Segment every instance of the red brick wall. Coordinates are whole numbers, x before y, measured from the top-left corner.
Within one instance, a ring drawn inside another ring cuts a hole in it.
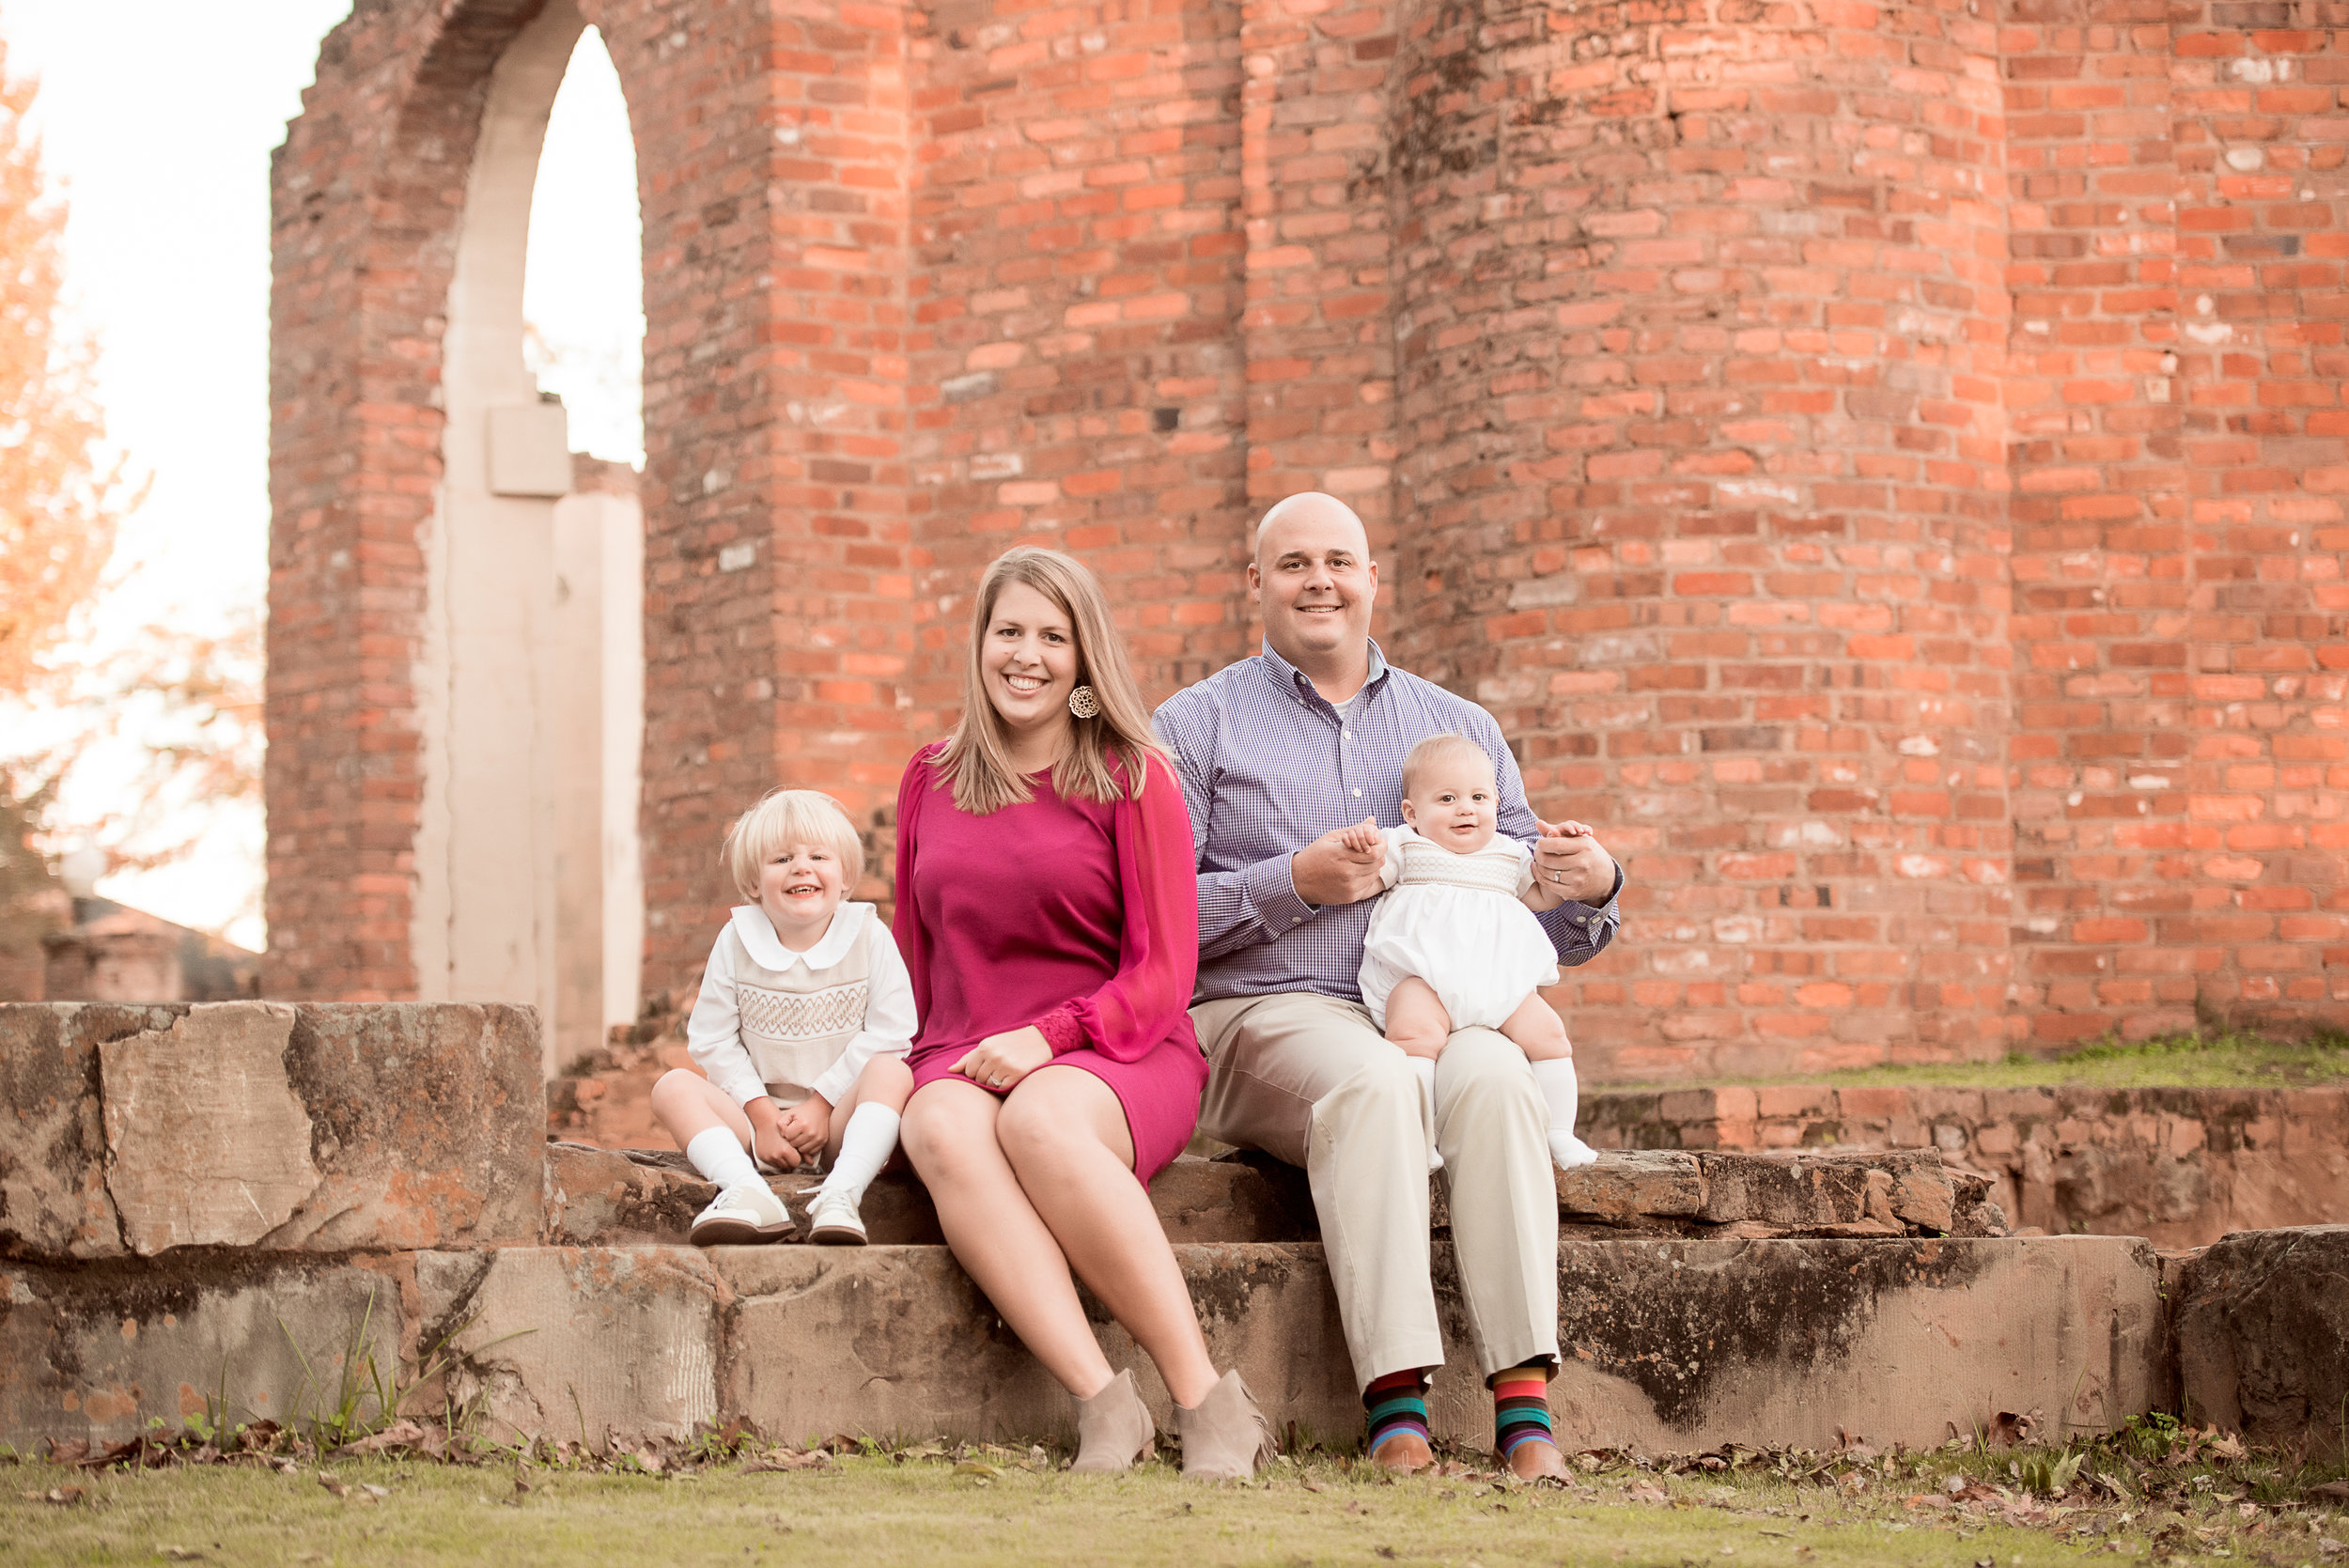
[[[773,782],[815,784],[879,809],[909,751],[953,722],[970,590],[983,563],[1015,541],[1060,544],[1101,571],[1154,698],[1253,649],[1244,582],[1248,518],[1297,488],[1333,489],[1364,511],[1386,575],[1377,632],[1403,661],[1490,706],[1519,746],[1538,810],[1593,819],[1631,867],[1624,939],[1559,993],[1596,1075],[1810,1069],[2171,1025],[2203,1003],[2275,1018],[2336,1017],[2343,705],[2340,151],[2348,145],[2329,34],[2285,7],[2077,0],[1871,5],[1843,0],[1394,5],[1386,0],[1099,0],[1065,7],[600,3],[638,136],[647,278],[647,986],[687,979],[719,905],[718,826]],[[438,315],[483,79],[528,0],[400,0],[339,28],[278,166],[271,756],[272,991],[290,995],[407,995],[420,528],[438,471]]]
[[[2190,1025],[2197,1009],[2248,1023],[2342,1019],[2341,869],[2341,571],[2344,408],[2340,165],[2349,127],[2339,101],[2344,69],[2310,7],[2068,3],[2018,8],[2005,41],[2015,199],[2011,210],[2017,611],[2017,1017],[2039,1043]]]
[[[1491,0],[1420,10],[1406,31],[1396,136],[1402,463],[1415,516],[1396,555],[1416,666],[1486,703],[1520,746],[1537,811],[1592,819],[1632,867],[1623,954],[1572,973],[1560,998],[1598,1072],[1737,1072],[1978,1054],[2001,1048],[2007,958],[2005,477],[1998,380],[2006,303],[1999,283],[2000,127],[1990,26],[1958,8],[1847,4],[1552,7]]]
[[[1242,361],[1237,344],[1241,282],[1237,9],[1226,0],[1114,1],[1043,9],[972,3],[937,6],[913,47],[918,132],[912,234],[914,471],[931,506],[922,520],[923,568],[917,575],[925,661],[912,709],[919,738],[941,735],[959,707],[972,591],[986,563],[1017,542],[1062,547],[1089,562],[1115,600],[1138,675],[1154,701],[1242,653]]]

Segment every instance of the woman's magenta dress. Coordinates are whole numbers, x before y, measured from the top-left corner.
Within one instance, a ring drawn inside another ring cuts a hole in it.
[[[1182,1150],[1193,1131],[1208,1070],[1188,1013],[1197,964],[1197,892],[1191,830],[1179,785],[1164,763],[1152,758],[1142,796],[1106,805],[1059,795],[1047,773],[1031,778],[1034,799],[982,816],[957,808],[949,778],[931,765],[944,746],[937,742],[917,753],[901,780],[897,809],[894,937],[910,974],[921,1023],[910,1059],[917,1094],[988,1036],[1035,1025],[1053,1048],[1053,1063],[1088,1070],[1110,1087],[1124,1109],[1135,1153],[1135,1174],[1145,1184]]]

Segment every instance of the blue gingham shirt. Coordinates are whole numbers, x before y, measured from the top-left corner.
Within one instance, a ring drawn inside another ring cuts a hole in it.
[[[1260,656],[1239,661],[1169,699],[1155,714],[1157,731],[1173,754],[1191,821],[1199,884],[1200,937],[1199,1000],[1306,990],[1356,1001],[1365,932],[1378,897],[1346,905],[1311,906],[1296,893],[1289,857],[1330,831],[1374,816],[1382,829],[1400,825],[1402,763],[1414,743],[1433,734],[1460,733],[1481,744],[1492,760],[1499,787],[1498,831],[1532,846],[1538,833],[1517,768],[1495,720],[1478,706],[1387,663],[1373,642],[1370,676],[1343,715],[1267,644]],[[1621,867],[1603,908],[1570,901],[1538,916],[1563,966],[1581,965],[1609,944],[1618,927]]]

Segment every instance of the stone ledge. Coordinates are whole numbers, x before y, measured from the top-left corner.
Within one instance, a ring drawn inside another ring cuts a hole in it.
[[[1568,1234],[1598,1239],[1620,1234],[1776,1236],[1996,1235],[2004,1233],[2003,1217],[1982,1197],[1987,1178],[1949,1169],[1930,1151],[1772,1156],[1607,1151],[1595,1165],[1555,1174],[1562,1222]],[[560,1245],[601,1246],[677,1243],[685,1240],[692,1217],[716,1192],[674,1151],[604,1151],[577,1143],[548,1146],[548,1242]],[[1186,1157],[1168,1166],[1152,1184],[1151,1195],[1169,1240],[1179,1245],[1315,1240],[1319,1233],[1304,1172],[1261,1155],[1242,1154],[1210,1160]],[[910,1174],[877,1180],[863,1208],[869,1235],[876,1244],[927,1245],[943,1241],[926,1194]],[[770,1184],[802,1220],[816,1177],[774,1177]],[[1441,1180],[1433,1185],[1432,1226],[1440,1233],[1451,1223]]]
[[[228,1003],[138,1006],[98,1003],[0,1004],[0,1255],[57,1261],[161,1255],[181,1248],[229,1247],[313,1254],[536,1241],[543,1230],[543,1105],[536,1017],[529,1009],[491,1005]]]
[[[1899,1149],[1930,1150],[1990,1178],[1989,1197],[2015,1224],[2056,1233],[2141,1234],[2167,1248],[2208,1244],[2226,1233],[2322,1224],[2349,1214],[2349,1088],[2046,1087],[2001,1089],[1924,1086],[1784,1086],[1603,1091],[1585,1097],[1580,1131],[1596,1147],[1701,1152]]]
[[[837,1432],[990,1438],[1065,1434],[1074,1406],[1003,1327],[941,1247],[715,1249],[525,1248],[340,1259],[179,1253],[158,1263],[0,1266],[0,1440],[24,1447],[44,1436],[118,1441],[157,1415],[175,1422],[225,1391],[234,1420],[314,1414],[354,1355],[407,1358],[454,1330],[466,1361],[415,1396],[418,1409],[479,1397],[497,1437],[683,1436],[710,1414],[745,1414],[790,1439]],[[1559,1272],[1563,1367],[1550,1397],[1565,1442],[1690,1451],[1730,1442],[1830,1447],[1840,1433],[1921,1447],[2011,1411],[2061,1412],[2072,1432],[2105,1430],[2162,1403],[2169,1389],[2155,1258],[2140,1241],[2073,1238],[1564,1240]],[[1296,1243],[1178,1247],[1177,1256],[1219,1365],[1238,1365],[1273,1419],[1344,1440],[1361,1418],[1320,1247]],[[1487,1443],[1491,1406],[1463,1353],[1467,1319],[1445,1243],[1435,1248],[1439,1320],[1454,1358],[1436,1377],[1430,1410],[1439,1436]],[[1092,1314],[1112,1363],[1130,1366],[1163,1421],[1167,1398],[1145,1361],[1096,1306]]]

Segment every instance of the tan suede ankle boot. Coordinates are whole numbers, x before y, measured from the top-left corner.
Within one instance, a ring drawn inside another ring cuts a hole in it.
[[[1194,1409],[1176,1405],[1174,1418],[1183,1450],[1183,1473],[1186,1478],[1206,1480],[1244,1479],[1252,1475],[1259,1460],[1278,1452],[1273,1431],[1247,1389],[1239,1372],[1235,1368],[1225,1374]]]
[[[1146,1406],[1136,1392],[1130,1369],[1121,1372],[1093,1398],[1078,1400],[1079,1452],[1070,1467],[1073,1473],[1112,1473],[1123,1470],[1150,1454],[1157,1429]]]

